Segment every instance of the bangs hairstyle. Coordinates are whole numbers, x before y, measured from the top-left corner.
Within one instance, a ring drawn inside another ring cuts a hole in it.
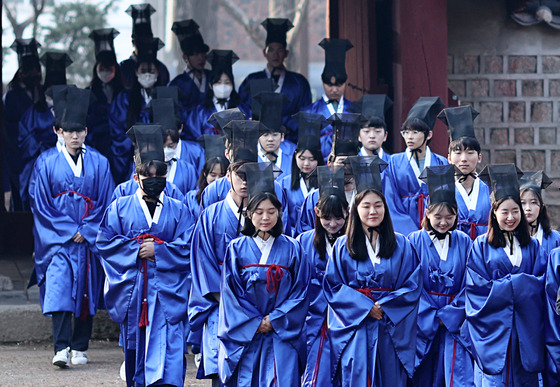
[[[544,203],[541,193],[533,189],[529,188],[524,188],[520,190],[520,197],[526,192],[532,192],[535,196],[539,202],[540,206],[540,210],[539,215],[537,219],[538,225],[541,225],[544,233],[547,237],[550,236],[552,230],[549,215],[548,215],[546,206]]]
[[[222,74],[226,74],[230,78],[233,88],[229,98],[228,105],[228,109],[237,107],[240,103],[240,97],[236,90],[235,85],[234,77],[232,73],[222,71],[218,74],[216,73],[212,73],[211,78],[209,83],[212,85],[220,81]],[[213,100],[214,96],[213,89],[210,88],[209,87],[204,99],[204,106],[208,108],[212,109],[214,108],[214,104]]]
[[[152,168],[155,168],[155,176],[163,176],[167,174],[167,164],[159,160],[153,160],[136,166],[135,170],[137,175],[140,175],[148,177],[152,177],[150,172]]]
[[[506,239],[503,232],[500,228],[496,217],[495,212],[502,203],[507,200],[510,199],[514,200],[519,207],[521,219],[519,224],[514,231],[515,235],[519,241],[521,247],[525,247],[530,243],[531,239],[528,227],[528,223],[524,214],[521,203],[519,199],[511,196],[507,196],[495,201],[492,193],[491,198],[492,205],[489,216],[489,222],[487,236],[488,243],[495,248],[506,247]]]
[[[102,83],[98,76],[97,71],[97,66],[100,65],[105,68],[114,67],[115,69],[115,74],[113,78],[108,84],[112,87],[113,93],[113,100],[124,88],[124,84],[122,78],[122,74],[121,69],[113,53],[106,52],[100,54],[98,60],[93,67],[92,75],[92,79],[90,84],[92,91],[98,99],[102,99],[100,94],[103,94]]]
[[[480,154],[481,152],[481,146],[479,142],[476,138],[472,137],[461,137],[449,143],[448,153],[450,154],[455,151],[459,152],[467,150],[473,150]]]
[[[178,143],[178,142],[180,138],[180,134],[178,129],[165,129],[163,130],[164,140],[164,144],[168,136],[171,140],[174,143]]]
[[[196,195],[196,199],[199,204],[201,203],[201,198],[203,190],[208,186],[207,179],[208,175],[210,174],[216,165],[220,165],[224,177],[229,166],[228,160],[223,157],[214,157],[208,160],[207,160],[204,166],[197,182],[197,186],[199,187],[198,191]]]
[[[317,162],[317,166],[324,166],[324,159],[321,150],[314,150],[303,148],[297,148],[294,152],[292,159],[291,172],[291,190],[298,190],[300,187],[300,175],[301,171],[297,165],[297,158],[299,153],[304,153],[307,149],[312,155]],[[310,188],[318,188],[317,174],[312,174],[309,179]]]
[[[341,85],[345,83],[347,81],[348,77],[346,73],[345,72],[341,72],[334,70],[328,70],[330,71],[325,71],[321,74],[321,78],[323,83],[329,85]],[[330,81],[334,76],[335,80],[334,84]]]
[[[348,215],[348,204],[344,194],[338,191],[333,191],[330,195],[320,198],[315,207],[320,213],[322,218],[342,218],[347,219]],[[315,215],[315,234],[313,240],[313,244],[318,253],[321,260],[326,260],[326,231],[322,225],[319,216]],[[343,231],[345,224],[342,228]]]
[[[378,117],[374,117],[370,118],[366,124],[367,125],[362,126],[362,129],[371,127],[378,128],[382,128],[386,131],[387,129],[386,122],[382,119]]]
[[[250,199],[247,206],[245,220],[243,229],[241,231],[242,234],[251,237],[256,236],[257,232],[250,218],[249,218],[254,212],[260,203],[268,199],[278,211],[277,221],[273,228],[269,232],[270,236],[277,237],[281,235],[283,231],[281,203],[274,194],[267,192],[261,192]]]
[[[458,220],[458,211],[457,206],[452,206],[451,204],[443,202],[438,203],[429,204],[427,211],[431,214],[435,214],[441,211],[445,208],[453,215],[455,215],[455,221],[453,225],[449,231],[453,231],[457,228]],[[427,231],[435,231],[428,217],[425,215],[421,225],[422,228]]]
[[[385,258],[390,258],[396,249],[396,239],[388,207],[384,195],[379,191],[372,189],[368,189],[356,195],[350,213],[346,231],[347,239],[347,248],[351,257],[358,261],[364,261],[368,259],[368,254],[366,246],[367,241],[357,209],[357,207],[368,193],[374,193],[380,197],[383,203],[385,211],[384,218],[379,226],[377,243],[380,243],[379,256]]]
[[[133,82],[129,94],[129,106],[127,111],[126,120],[126,127],[131,127],[140,120],[140,113],[142,109],[144,101],[141,91],[142,87],[139,82],[137,77],[136,72],[143,63],[150,63],[154,65],[158,72],[158,77],[156,83],[151,87],[154,88],[157,86],[163,86],[161,78],[162,75],[157,61],[152,59],[153,60],[145,60],[136,62],[134,67],[135,71],[133,78]]]

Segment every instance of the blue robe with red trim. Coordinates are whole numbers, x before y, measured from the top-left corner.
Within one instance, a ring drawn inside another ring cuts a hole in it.
[[[331,350],[331,370],[334,386],[405,386],[407,378],[412,376],[415,360],[417,314],[422,287],[422,279],[420,265],[415,253],[407,239],[402,234],[395,234],[397,246],[392,256],[388,258],[380,257],[380,263],[373,266],[368,256],[362,261],[357,261],[350,256],[346,245],[348,237],[342,236],[335,243],[333,257],[328,263],[323,284],[325,295],[329,305],[327,317]],[[375,303],[375,299],[383,309],[383,318],[379,321],[368,316]],[[371,298],[356,289],[361,289],[365,292],[371,291]]]
[[[136,359],[134,380],[138,385],[167,384],[182,386],[184,382],[184,347],[187,322],[186,307],[188,300],[190,263],[189,258],[189,243],[193,226],[193,221],[181,202],[163,195],[162,205],[155,209],[162,208],[157,222],[149,224],[137,194],[116,199],[107,209],[97,235],[97,245],[106,277],[104,296],[107,309],[111,318],[120,325],[124,349],[136,351]],[[155,262],[138,258],[141,240],[134,239],[146,234],[159,238],[162,243],[154,242]],[[146,281],[146,292],[148,325],[144,328],[139,327],[140,317],[144,295],[144,281]],[[147,272],[142,268],[145,261]]]
[[[490,189],[484,182],[479,179],[480,182],[477,203],[475,209],[469,209],[460,193],[456,189],[456,199],[458,210],[458,222],[457,229],[464,232],[471,237],[472,240],[481,235],[487,232],[488,219],[491,207],[490,198]]]
[[[406,152],[392,154],[389,165],[384,172],[385,180],[383,186],[383,191],[390,211],[394,229],[397,232],[407,235],[414,231],[419,230],[425,209],[427,208],[429,194],[427,184],[419,182],[408,160]],[[431,152],[431,162],[430,166],[443,165],[448,164],[447,159],[437,154]],[[419,207],[422,207],[421,212],[419,211]]]
[[[305,344],[304,325],[309,303],[307,292],[310,279],[308,262],[303,259],[300,244],[293,239],[284,235],[275,238],[266,266],[247,266],[260,264],[261,252],[251,237],[243,236],[232,241],[228,246],[222,270],[218,328],[219,345],[218,368],[220,379],[227,386],[244,386],[249,385],[289,387],[298,386],[305,362]],[[256,333],[263,318],[268,315],[274,331],[266,333]]]
[[[472,244],[470,237],[464,233],[456,230],[451,232],[450,245],[446,260],[441,259],[432,239],[426,230],[419,230],[409,235],[409,240],[421,262],[421,267],[423,279],[423,288],[418,315],[418,325],[416,369],[414,376],[414,385],[430,387],[435,386],[472,386],[474,382],[473,365],[473,359],[460,336],[460,328],[465,320],[464,295],[463,291],[466,271],[466,255]]]
[[[282,123],[286,128],[286,139],[294,144],[297,143],[298,133],[297,122],[292,116],[300,111],[307,105],[311,104],[311,92],[309,83],[305,77],[298,73],[286,70],[283,84],[280,92],[289,98],[289,102],[283,105],[282,112]],[[239,94],[241,98],[241,105],[245,111],[251,114],[252,101],[250,91],[250,80],[263,79],[267,78],[267,73],[263,70],[261,71],[249,74],[239,87]]]
[[[204,102],[206,94],[209,89],[209,84],[211,76],[211,71],[205,69],[206,79],[205,92],[201,94],[200,90],[191,77],[184,71],[173,79],[169,84],[169,86],[175,86],[179,88],[179,101],[184,109],[189,110],[195,106]]]
[[[242,228],[237,218],[225,200],[210,206],[202,212],[195,228],[193,235],[191,254],[192,285],[188,308],[189,320],[193,332],[202,332],[202,343],[201,347],[202,357],[199,373],[199,377],[207,377],[218,373],[218,314],[220,287],[220,281],[223,263],[229,242],[241,235],[237,230]]]
[[[527,246],[522,247],[522,261],[520,267],[514,267],[503,248],[494,248],[488,243],[486,234],[477,238],[474,242],[467,261],[467,270],[465,294],[465,306],[467,323],[464,327],[472,342],[473,354],[476,362],[475,373],[475,386],[498,385],[538,385],[538,373],[544,369],[544,356],[545,352],[544,339],[544,277],[533,275],[540,254],[538,241],[533,238]]]
[[[315,236],[315,229],[299,235],[296,239],[302,244],[302,253],[305,260],[309,263],[311,272],[311,280],[308,291],[308,297],[310,301],[306,322],[307,348],[307,361],[305,371],[303,377],[303,386],[327,386],[332,385],[331,376],[330,351],[330,341],[328,337],[327,320],[327,310],[328,304],[322,286],[327,263],[329,258],[327,253],[324,260],[321,259],[313,243],[313,239]]]
[[[102,287],[103,273],[96,257],[97,253],[95,242],[100,223],[113,189],[113,184],[107,159],[93,149],[88,147],[83,155],[83,168],[79,177],[75,176],[63,152],[53,153],[39,164],[34,187],[34,209],[33,214],[34,222],[35,272],[40,291],[41,306],[44,314],[65,311],[71,312],[78,316],[82,315],[83,302],[87,301],[87,310],[90,315],[95,315]],[[73,242],[72,238],[78,231],[86,240],[82,243]]]

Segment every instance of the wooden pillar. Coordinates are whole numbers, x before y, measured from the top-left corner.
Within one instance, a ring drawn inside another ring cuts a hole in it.
[[[393,32],[394,43],[393,50],[394,54],[393,65],[393,93],[394,97],[393,116],[395,129],[392,134],[396,150],[405,148],[398,130],[409,110],[417,99],[422,96],[439,96],[446,105],[448,93],[447,80],[447,7],[446,0],[424,0],[420,2],[413,0],[393,0]],[[445,126],[438,119],[430,146],[436,153],[447,155],[448,138]]]

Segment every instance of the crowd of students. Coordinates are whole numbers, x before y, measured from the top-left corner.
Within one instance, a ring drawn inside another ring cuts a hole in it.
[[[173,23],[187,69],[170,82],[167,67],[156,58],[162,42],[151,34],[150,15],[155,11],[149,4],[132,5],[134,54],[119,65],[112,42],[118,32],[111,28],[92,31],[96,56],[91,85],[85,90],[66,84],[65,70],[72,60],[64,53],[47,52],[39,59],[36,40],[15,40],[20,66],[4,97],[6,138],[18,141],[5,144],[9,172],[3,183],[11,186],[14,206],[34,212],[35,266],[31,283],[39,285],[43,314],[53,317],[54,366],[84,365],[96,309],[104,307],[118,324],[125,360],[121,370],[128,386],[183,386],[188,350],[198,355],[197,378],[209,378],[214,386],[491,386],[556,386],[560,381],[560,317],[555,308],[560,279],[560,234],[552,228],[541,193],[551,182],[543,171],[520,172],[513,164],[487,166],[478,174],[482,150],[473,130],[477,113],[470,105],[446,109],[439,97],[420,97],[401,126],[406,151],[391,155],[381,148],[387,138],[386,114],[393,102],[385,95],[365,95],[354,104],[343,97],[346,83],[345,52],[353,47],[346,39],[324,39],[325,63],[322,78],[325,94],[313,104],[307,79],[283,67],[289,52],[285,37],[292,25],[287,19],[266,19],[262,24],[267,32],[265,70],[249,75],[236,92],[232,66],[238,58],[231,50],[209,50],[193,19]],[[437,118],[448,126],[450,143],[447,158],[431,152],[429,145]],[[46,66],[45,82],[41,82],[41,61]]]

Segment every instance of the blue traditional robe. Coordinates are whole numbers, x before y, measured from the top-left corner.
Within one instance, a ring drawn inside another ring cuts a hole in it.
[[[198,192],[198,188],[195,189],[190,191],[186,194],[183,202],[191,214],[191,215],[196,221],[199,217],[201,212],[200,205],[197,201],[196,196]]]
[[[40,291],[41,306],[44,314],[66,311],[74,313],[77,317],[82,316],[82,311],[87,311],[89,315],[95,315],[103,279],[103,273],[96,258],[97,252],[95,241],[103,213],[108,204],[113,187],[108,161],[94,149],[86,147],[82,157],[76,165],[64,147],[61,152],[53,153],[38,165],[33,197],[34,203],[35,251],[35,272]],[[86,239],[83,243],[74,243],[71,238],[78,232]],[[83,302],[87,302],[87,306],[83,306]]]
[[[544,387],[555,387],[560,380],[560,316],[558,315],[556,306],[558,290],[560,286],[560,249],[556,248],[549,253],[545,278],[546,279],[545,288],[545,344],[546,348],[545,361],[545,370],[543,373],[543,383]]]
[[[540,254],[538,242],[534,239],[526,246],[521,248],[522,259],[519,266],[513,266],[504,249],[492,247],[488,242],[486,234],[477,238],[474,242],[467,261],[467,270],[465,294],[466,301],[465,305],[467,322],[465,334],[472,340],[473,354],[476,362],[475,373],[475,386],[504,385],[509,382],[514,386],[521,385],[538,386],[538,373],[544,369],[544,278],[533,274]]]
[[[491,207],[490,198],[490,190],[488,186],[477,177],[474,182],[471,194],[469,195],[464,188],[461,183],[456,182],[456,200],[458,208],[458,222],[457,229],[464,232],[474,240],[478,236],[486,233],[488,225],[488,219]]]
[[[124,349],[136,351],[135,375],[134,380],[138,385],[167,384],[182,386],[184,382],[184,344],[189,285],[189,242],[192,232],[193,222],[182,203],[163,194],[152,218],[139,189],[136,194],[117,199],[107,209],[97,237],[97,244],[107,279],[104,293],[106,306],[111,318],[120,325]],[[138,255],[143,237],[154,237],[155,262],[140,259]],[[147,300],[148,325],[140,329],[139,324],[143,298]]]
[[[110,201],[111,203],[117,199],[124,196],[129,196],[135,194],[139,186],[137,182],[132,178],[118,185],[114,190]],[[163,192],[169,197],[177,200],[183,202],[184,200],[184,196],[183,194],[176,185],[166,180],[166,185]]]
[[[427,185],[417,178],[422,171],[418,168],[415,160],[408,149],[406,152],[399,153],[391,155],[391,160],[388,167],[384,172],[385,181],[384,184],[384,192],[391,215],[391,217],[395,231],[407,235],[419,229],[427,207],[429,194]],[[434,153],[426,146],[426,154],[424,167],[448,164],[447,160],[443,157]]]
[[[286,139],[293,143],[297,143],[298,135],[297,121],[291,117],[300,111],[306,106],[311,104],[311,92],[309,83],[303,75],[286,70],[281,75],[278,81],[278,86],[276,91],[285,95],[290,101],[283,105],[282,114],[282,123],[286,128]],[[250,113],[252,105],[250,90],[250,80],[271,78],[270,70],[266,69],[261,71],[249,74],[239,87],[239,92],[241,99],[241,106]]]
[[[95,88],[89,87],[96,98],[91,98],[87,118],[87,124],[88,132],[86,140],[86,144],[96,149],[103,155],[109,159],[111,158],[111,133],[109,121],[109,114],[112,101],[109,101],[102,88]],[[113,99],[117,96],[113,95]]]
[[[189,110],[195,106],[203,103],[206,95],[209,89],[209,84],[211,76],[211,71],[205,69],[202,81],[203,85],[202,91],[196,84],[186,70],[182,73],[176,76],[169,84],[169,86],[175,86],[179,88],[179,101],[184,109]]]
[[[301,245],[286,235],[281,235],[274,240],[268,258],[263,260],[262,254],[252,237],[243,236],[234,240],[228,246],[222,272],[218,327],[219,347],[218,370],[221,381],[227,386],[298,386],[305,361],[305,335],[302,334],[308,307],[309,263],[302,258]],[[256,333],[263,318],[268,315],[274,331],[266,333]]]
[[[221,273],[227,247],[230,241],[241,235],[238,231],[242,225],[234,208],[225,199],[210,206],[202,212],[195,228],[192,245],[191,256],[192,283],[188,309],[190,325],[193,332],[202,331],[202,359],[199,373],[201,377],[218,374],[218,313]]]
[[[48,149],[41,153],[40,153],[35,162],[32,169],[31,175],[29,179],[29,184],[28,191],[30,208],[33,213],[34,210],[34,203],[35,187],[35,183],[37,178],[37,174],[40,169],[43,162],[48,158],[53,155],[62,151],[62,145],[57,142],[56,146]],[[37,231],[34,227],[33,232]]]
[[[137,77],[135,68],[136,64],[136,56],[133,54],[127,59],[123,61],[119,64],[121,71],[124,84],[125,88],[128,89],[132,87],[134,79]],[[166,66],[160,61],[156,59],[158,68],[160,83],[159,81],[158,85],[163,86],[167,85],[170,80],[170,75],[168,70]]]
[[[281,145],[278,150],[278,156],[276,161],[275,166],[283,172],[275,179],[279,182],[286,176],[291,174],[292,162],[293,153],[290,154],[283,151]],[[264,152],[261,152],[262,147],[258,146],[258,162],[270,163],[271,161],[266,157]],[[282,143],[286,143],[285,141]]]
[[[423,281],[423,289],[418,312],[418,327],[416,369],[414,376],[414,385],[430,387],[435,386],[473,386],[473,360],[460,337],[460,328],[465,320],[464,297],[463,292],[466,269],[466,255],[472,244],[470,237],[461,231],[452,231],[443,244],[436,247],[435,243],[440,243],[436,238],[435,242],[426,229],[411,233],[408,238],[421,262]],[[441,246],[442,255],[437,249]]]
[[[209,123],[208,120],[212,114],[216,113],[218,110],[214,104],[210,107],[204,103],[195,106],[186,113],[185,127],[182,133],[182,138],[189,140],[197,140],[202,134],[216,135],[220,134],[219,130]],[[225,107],[219,111],[232,108],[236,106],[230,106],[228,102]],[[239,108],[246,114],[246,113],[242,107],[237,106]]]
[[[197,177],[201,173],[205,163],[205,152],[199,143],[193,141],[183,140],[180,139],[177,146],[176,157],[189,163],[194,166],[197,172]]]
[[[206,208],[212,204],[225,199],[232,186],[225,176],[224,176],[214,181],[205,188],[202,194],[200,206],[202,209]],[[282,205],[282,221],[286,235],[290,232],[291,228],[288,211],[286,209],[287,205],[287,200],[286,195],[279,183],[275,180],[275,193]]]
[[[295,234],[298,235],[307,231],[313,230],[315,227],[315,213],[314,209],[319,199],[319,191],[317,188],[313,188],[308,194],[303,201],[300,208],[295,225]]]
[[[400,234],[395,234],[397,247],[390,258],[379,257],[380,262],[374,265],[368,256],[362,261],[353,260],[346,247],[347,237],[342,235],[335,243],[333,257],[327,266],[323,287],[329,305],[327,318],[331,350],[331,372],[336,386],[406,386],[407,375],[411,377],[414,369],[417,315],[420,295],[422,288],[422,279],[419,262],[408,240]],[[376,300],[383,309],[383,318],[379,321],[368,316]]]
[[[172,183],[176,185],[185,196],[189,190],[195,189],[197,182],[198,178],[198,174],[194,166],[183,160],[179,159],[171,162],[171,166],[168,166],[167,177],[166,176],[167,181]]]
[[[301,111],[314,113],[323,115],[325,118],[329,118],[332,114],[339,113],[344,113],[351,112],[350,110],[352,102],[342,97],[338,106],[337,110],[335,110],[332,104],[328,104],[328,98],[324,96],[312,104],[301,109]],[[326,160],[331,152],[333,139],[333,129],[331,125],[326,125],[321,131],[321,150],[326,162]]]
[[[535,270],[535,274],[543,274],[547,270],[548,260],[549,255],[552,250],[560,246],[560,232],[553,230],[547,235],[545,234],[543,229],[540,224],[537,229],[537,233],[533,236],[539,243],[541,247],[539,252],[541,253],[538,266]]]
[[[125,134],[129,128],[127,125],[127,114],[129,106],[130,95],[130,91],[123,91],[117,95],[112,104],[109,114],[109,121],[111,133],[111,150],[112,154],[111,167],[115,183],[118,184],[128,179],[132,172],[133,148],[132,140]],[[150,123],[149,113],[145,101],[143,100],[138,122],[145,123]]]
[[[324,260],[321,259],[313,243],[313,239],[315,236],[315,230],[311,230],[298,236],[297,240],[301,243],[303,256],[310,266],[311,274],[311,280],[308,291],[308,297],[310,301],[306,322],[307,348],[307,361],[305,371],[303,377],[303,386],[309,387],[313,386],[327,386],[332,385],[331,376],[330,351],[330,342],[328,337],[327,320],[327,310],[328,304],[322,287],[327,261],[332,259],[332,251],[327,248],[326,256]]]
[[[290,219],[290,223],[292,227],[292,236],[296,236],[300,234],[296,232],[301,207],[304,201],[310,192],[306,187],[304,181],[300,180],[300,188],[296,190],[291,190],[291,175],[287,175],[282,178],[279,182],[283,189],[287,198],[288,206],[288,211]]]
[[[383,148],[379,148],[378,151],[378,157],[380,158],[387,163],[389,163],[390,162],[391,154],[387,153]],[[361,156],[369,156],[364,147],[361,147],[358,155]]]
[[[31,106],[21,117],[19,123],[19,132],[18,141],[19,153],[21,157],[21,172],[19,176],[19,183],[20,195],[24,209],[28,209],[29,203],[28,191],[29,183],[35,161],[40,153],[50,148],[54,147],[57,141],[57,137],[53,131],[54,121],[54,117],[51,109],[47,108],[42,112],[38,110],[35,106]]]

